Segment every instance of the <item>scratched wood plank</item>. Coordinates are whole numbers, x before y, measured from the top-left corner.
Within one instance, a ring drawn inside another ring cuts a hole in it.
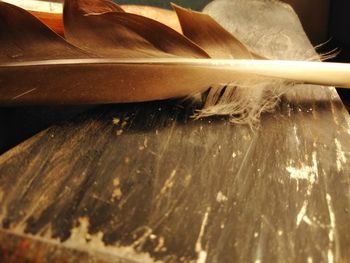
[[[350,145],[348,116],[337,96],[331,96],[333,91],[325,90],[326,100],[295,102],[284,100],[278,113],[263,115],[260,129],[252,132],[249,128],[233,126],[223,119],[217,119],[194,121],[187,118],[183,109],[175,103],[165,104],[128,105],[103,108],[76,121],[52,127],[1,157],[0,175],[2,195],[2,227],[15,234],[21,235],[25,233],[62,244],[63,248],[71,246],[90,251],[100,246],[107,255],[109,250],[124,254],[136,259],[146,253],[146,258],[177,262],[180,258],[187,261],[204,257],[210,262],[252,261],[256,260],[301,262],[311,258],[316,262],[326,262],[331,258],[349,260],[349,174],[348,153]]]
[[[262,114],[260,125],[255,129],[240,125],[231,125],[225,117],[196,120],[190,118],[196,106],[177,100],[149,103],[106,106],[95,109],[79,117],[53,126],[0,156],[0,202],[1,206],[0,257],[5,262],[71,262],[156,262],[346,262],[350,260],[350,176],[349,172],[350,132],[350,119],[334,88],[299,85],[284,96],[275,112]],[[303,40],[294,45],[307,49]]]

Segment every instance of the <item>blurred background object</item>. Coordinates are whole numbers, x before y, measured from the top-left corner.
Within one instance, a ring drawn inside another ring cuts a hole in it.
[[[341,50],[341,52],[338,57],[338,60],[343,61],[350,61],[350,36],[349,32],[350,24],[350,18],[349,14],[350,8],[350,0],[331,0],[330,18],[329,29],[329,37],[332,37],[333,45]]]
[[[330,0],[282,0],[291,5],[299,16],[302,23],[305,31],[314,45],[318,45],[319,44],[327,41],[328,37],[328,32],[329,32],[328,28],[330,7]]]

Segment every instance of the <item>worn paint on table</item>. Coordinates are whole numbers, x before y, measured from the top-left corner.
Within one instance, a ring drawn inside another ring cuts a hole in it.
[[[0,157],[0,199],[1,205],[0,256],[8,262],[14,259],[18,262],[64,262],[157,262],[345,262],[350,260],[350,173],[350,118],[333,88],[301,86],[295,87],[284,96],[275,112],[262,114],[260,125],[255,129],[240,125],[231,125],[225,117],[195,120],[191,117],[196,107],[182,101],[171,101],[99,107],[77,118],[53,126],[30,139]],[[300,42],[299,52],[307,42],[303,34],[295,33]]]

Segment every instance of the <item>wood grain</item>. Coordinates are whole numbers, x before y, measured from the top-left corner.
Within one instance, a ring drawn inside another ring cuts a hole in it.
[[[263,115],[260,129],[253,131],[248,127],[234,126],[219,118],[195,121],[187,118],[191,109],[177,102],[125,105],[101,108],[74,121],[52,127],[1,157],[0,162],[0,179],[3,211],[2,216],[3,227],[18,235],[24,233],[55,241],[57,245],[73,244],[73,249],[81,246],[91,252],[90,244],[101,244],[105,254],[109,254],[109,250],[116,250],[122,257],[125,249],[132,251],[132,258],[137,258],[145,252],[148,260],[155,259],[174,262],[182,258],[186,261],[193,260],[204,254],[209,262],[252,261],[260,257],[268,261],[280,261],[287,257],[293,262],[299,262],[309,257],[321,263],[331,251],[336,259],[349,259],[349,201],[346,197],[349,189],[348,154],[350,145],[348,117],[339,100],[333,96],[331,91],[320,88],[319,92],[325,96],[316,102],[284,100],[278,113]]]
[[[69,121],[60,122],[0,156],[0,201],[1,207],[0,258],[9,263],[13,258],[27,262],[61,262],[65,259],[74,262],[190,262],[347,262],[350,258],[350,201],[349,197],[350,181],[350,118],[333,88],[300,85],[283,96],[275,112],[262,114],[260,124],[254,129],[241,125],[233,125],[224,117],[195,120],[191,117],[197,106],[185,101],[173,100],[147,103],[111,105],[97,108]],[[36,249],[42,254],[35,254]]]

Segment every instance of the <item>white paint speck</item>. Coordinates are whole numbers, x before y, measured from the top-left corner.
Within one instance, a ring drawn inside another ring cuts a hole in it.
[[[337,169],[339,173],[342,169],[342,164],[345,164],[347,160],[347,159],[340,143],[338,139],[336,138],[333,140],[335,141],[336,149],[336,153],[337,157],[336,159]]]
[[[335,215],[332,206],[332,199],[331,197],[327,192],[326,197],[327,205],[329,213],[330,223],[328,236],[329,238],[329,246],[327,255],[328,259],[328,263],[332,263],[334,262],[334,258],[333,249],[335,245],[335,226],[336,224],[335,219]]]
[[[288,167],[286,167],[286,169],[290,174],[290,178],[297,180],[308,180],[308,182],[311,178],[310,175],[311,175],[313,171],[311,166],[294,167],[290,166]]]
[[[347,134],[349,134],[350,136],[350,120],[349,116],[348,111],[344,110],[345,111],[341,111],[343,112],[344,120],[346,121],[347,125],[346,130]]]
[[[228,199],[220,190],[217,194],[216,199],[217,202],[219,203],[223,203],[227,201]]]
[[[232,153],[232,158],[235,158],[237,156],[235,152]]]
[[[301,167],[296,167],[292,166],[286,167],[286,169],[290,174],[290,178],[298,181],[301,180],[305,180],[309,182],[312,186],[316,181],[317,176],[318,178],[318,170],[317,165],[316,152],[314,152],[313,155],[313,164],[312,166],[304,165],[299,166]]]
[[[333,253],[331,249],[328,249],[327,257],[328,259],[328,263],[333,263],[334,261],[334,257]]]
[[[120,122],[120,118],[116,117],[112,119],[112,123],[115,125],[118,125]]]
[[[307,197],[304,201],[302,206],[298,214],[297,215],[296,222],[297,226],[299,226],[307,212],[308,201],[308,197],[311,195],[313,187],[316,182],[316,180],[318,177],[317,152],[313,152],[312,155],[312,166],[304,165],[299,166],[301,167],[296,167],[290,166],[285,169],[290,173],[290,178],[293,179],[297,180],[298,183],[300,179],[301,180],[305,180],[308,182],[307,193]]]
[[[89,234],[89,220],[86,216],[78,219],[79,225],[71,230],[71,235],[69,239],[64,242],[65,246],[71,249],[78,250],[87,249],[92,252],[96,253],[106,254],[106,253],[112,257],[122,257],[127,259],[131,259],[138,262],[143,262],[148,263],[155,262],[148,253],[141,253],[137,251],[134,247],[130,246],[111,246],[104,243],[103,239],[104,233],[100,231],[95,234]],[[62,245],[59,240],[57,240],[58,244]],[[56,242],[55,240],[52,242]]]
[[[156,252],[163,252],[167,250],[165,246],[164,247],[165,241],[164,237],[160,236],[158,239],[158,243],[155,249],[153,250]]]
[[[305,200],[302,207],[297,216],[296,222],[297,226],[299,226],[306,213],[308,204],[307,200]]]
[[[329,232],[329,239],[330,241],[334,241],[334,237],[335,221],[335,215],[333,211],[331,201],[332,201],[331,197],[327,192],[326,196],[327,204],[329,212],[330,222],[330,227],[332,231]]]
[[[161,190],[160,191],[160,195],[163,195],[173,187],[174,183],[175,176],[177,172],[177,170],[173,169],[169,177],[165,182]]]
[[[205,263],[207,258],[207,253],[202,247],[202,240],[206,226],[207,224],[210,211],[210,207],[208,207],[204,216],[202,222],[199,234],[195,246],[195,250],[198,255],[197,262],[198,263]]]
[[[305,223],[311,226],[314,225],[310,218],[306,215],[304,215],[303,220]]]
[[[293,129],[295,137],[295,139],[298,147],[300,145],[300,141],[298,135],[297,126],[295,125],[294,124]]]

